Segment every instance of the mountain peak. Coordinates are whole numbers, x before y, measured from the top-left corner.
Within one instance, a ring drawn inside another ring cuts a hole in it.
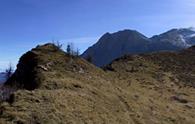
[[[145,36],[136,30],[126,29],[113,33],[113,35],[126,35],[131,36],[129,35],[140,36],[146,38],[146,36]]]
[[[103,35],[102,37],[104,37],[115,36],[115,37],[123,35],[123,36],[127,35],[125,36],[134,35],[144,36],[145,37],[144,35],[135,30],[125,29],[123,30],[121,30],[117,32],[111,33],[108,32]]]
[[[125,54],[141,53],[142,52],[147,50],[146,45],[148,44],[149,40],[147,37],[140,33],[134,30],[126,30],[128,29],[120,31],[110,34],[112,33],[107,33],[102,36],[96,44],[91,47],[86,51],[82,54],[83,59],[84,58],[88,58],[86,57],[91,56],[94,64],[98,66],[103,66],[109,63],[113,60]]]

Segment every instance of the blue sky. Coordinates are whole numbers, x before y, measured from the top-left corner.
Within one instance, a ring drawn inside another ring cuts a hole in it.
[[[125,29],[135,29],[149,37],[155,34],[161,33],[172,28],[188,27],[195,26],[195,0],[0,0],[0,71],[4,70],[10,62],[14,65],[16,64],[20,56],[25,52],[38,44],[42,44],[52,40],[58,40],[65,44],[68,42],[74,42],[75,46],[79,48],[82,51],[96,42],[98,38],[106,32],[113,32]]]

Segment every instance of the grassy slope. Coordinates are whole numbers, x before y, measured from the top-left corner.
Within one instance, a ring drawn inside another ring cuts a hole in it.
[[[168,60],[166,55],[162,55],[158,54],[124,57],[115,61],[104,71],[94,66],[79,58],[70,57],[59,51],[52,53],[53,47],[46,45],[33,50],[36,54],[37,61],[36,69],[39,86],[37,89],[31,91],[25,90],[19,90],[14,93],[14,100],[11,104],[7,102],[1,103],[0,120],[1,123],[10,124],[14,123],[18,124],[23,123],[27,124],[32,123],[50,124],[61,123],[65,124],[72,123],[90,123],[102,123],[147,124],[195,124],[195,90],[187,80],[181,80],[179,71],[183,76],[187,72],[191,73],[190,77],[193,77],[194,71],[181,71],[183,69],[176,65],[176,69],[170,67],[174,67],[172,62],[163,63]],[[177,57],[180,64],[183,58],[177,55],[169,53],[168,57],[173,55],[174,61]],[[193,63],[194,58],[190,58],[186,64]]]
[[[160,58],[154,61],[154,58],[152,59],[145,55],[141,56],[130,57],[125,57],[112,63],[109,68],[114,68],[113,72],[108,72],[111,76],[109,77],[117,77],[115,85],[120,86],[123,91],[126,92],[126,100],[128,104],[132,109],[134,114],[137,113],[138,116],[137,121],[141,123],[145,123],[149,124],[153,123],[162,124],[160,123],[167,124],[191,124],[195,123],[195,105],[194,107],[195,99],[195,90],[190,84],[189,86],[188,80],[183,80],[185,79],[180,80],[178,75],[185,73],[178,69],[177,72],[173,69],[168,71],[165,71],[168,67],[160,63]],[[160,53],[149,56],[156,56],[155,59]],[[174,66],[173,63],[169,63],[170,66]],[[167,53],[170,57],[173,54]],[[163,58],[165,56],[159,55]],[[178,101],[175,97],[180,99]],[[189,60],[193,62],[193,59]],[[192,83],[195,80],[191,80]]]

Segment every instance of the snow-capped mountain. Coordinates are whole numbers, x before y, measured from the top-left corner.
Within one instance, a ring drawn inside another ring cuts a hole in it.
[[[179,50],[195,45],[195,28],[182,28],[180,29],[173,29],[169,31],[159,35],[156,35],[150,38],[148,38],[142,34],[134,30],[125,30],[114,33],[107,33],[102,36],[96,44],[86,50],[81,56],[86,59],[86,58],[91,57],[92,61],[92,63],[98,66],[103,66],[107,64],[108,64],[115,59],[120,57],[126,54],[136,54],[153,52],[164,51],[174,51]]]
[[[169,31],[159,35],[157,35],[151,38],[152,41],[155,42],[159,43],[161,42],[170,43],[175,46],[183,48],[191,47],[189,46],[195,45],[195,29],[193,28],[182,28],[180,29],[173,29]]]

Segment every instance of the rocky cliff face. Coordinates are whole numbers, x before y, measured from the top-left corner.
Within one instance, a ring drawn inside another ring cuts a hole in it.
[[[86,57],[91,56],[92,58],[92,63],[93,63],[98,66],[102,66],[109,63],[113,60],[117,58],[126,54],[133,54],[147,52],[148,50],[148,44],[150,41],[149,39],[140,33],[136,31],[132,30],[123,30],[125,31],[120,31],[116,33],[110,34],[111,33],[107,33],[101,37],[99,41],[94,45],[84,52],[82,56],[84,58],[88,58]]]

